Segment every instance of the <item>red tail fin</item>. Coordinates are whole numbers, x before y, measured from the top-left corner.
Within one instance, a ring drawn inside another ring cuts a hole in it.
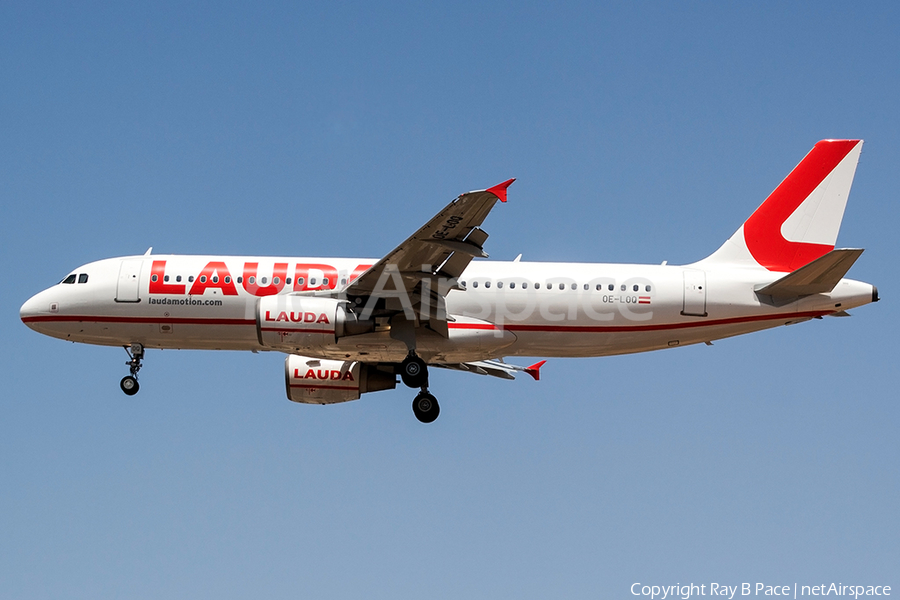
[[[723,246],[706,261],[713,262],[747,263],[760,265],[771,271],[791,272],[823,256],[834,248],[862,145],[862,140],[823,140],[818,143]]]

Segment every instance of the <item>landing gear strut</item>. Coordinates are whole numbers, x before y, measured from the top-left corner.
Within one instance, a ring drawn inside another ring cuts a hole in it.
[[[139,390],[139,384],[137,380],[137,375],[142,366],[141,362],[144,356],[144,347],[140,344],[132,344],[129,349],[126,345],[125,349],[130,359],[126,364],[130,367],[130,375],[123,378],[120,382],[120,387],[125,394],[131,396],[135,395]]]
[[[417,419],[423,423],[431,423],[438,417],[440,409],[436,398],[428,392],[428,373],[427,364],[412,351],[400,365],[400,375],[404,384],[412,388],[421,388],[420,392],[413,401],[412,408]]]

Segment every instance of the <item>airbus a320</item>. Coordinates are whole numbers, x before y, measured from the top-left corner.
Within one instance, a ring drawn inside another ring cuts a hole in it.
[[[825,140],[818,142],[789,175],[721,247],[705,259],[685,266],[473,260],[486,258],[484,220],[497,202],[505,202],[512,179],[488,189],[462,194],[383,258],[254,257],[145,254],[105,259],[77,267],[59,283],[29,298],[20,309],[21,321],[37,332],[72,342],[125,347],[130,371],[119,384],[127,395],[138,393],[138,376],[148,349],[185,349],[275,351],[285,353],[285,383],[288,399],[301,403],[330,404],[359,399],[364,393],[395,388],[398,382],[419,390],[413,402],[414,415],[423,423],[435,421],[441,408],[429,389],[429,370],[443,368],[510,379],[523,372],[538,380],[544,360],[525,367],[506,362],[507,357],[596,357],[687,346],[826,316],[846,316],[848,310],[879,300],[875,286],[844,277],[864,250],[834,248],[862,146],[862,140]]]

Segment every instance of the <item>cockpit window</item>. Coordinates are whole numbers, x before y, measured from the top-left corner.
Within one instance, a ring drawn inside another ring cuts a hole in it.
[[[66,284],[74,284],[76,280],[76,274],[71,274],[62,281],[61,283]]]
[[[78,275],[78,283],[80,284],[87,283],[88,281],[88,274],[83,273]]]

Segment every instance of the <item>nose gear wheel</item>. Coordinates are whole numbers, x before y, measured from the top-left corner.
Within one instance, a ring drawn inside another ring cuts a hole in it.
[[[123,378],[120,382],[120,387],[126,395],[133,396],[138,392],[140,387],[137,378],[138,373],[142,366],[142,360],[144,356],[144,347],[140,344],[131,344],[131,347],[126,346],[125,348],[130,360],[124,364],[130,367],[130,375]]]

